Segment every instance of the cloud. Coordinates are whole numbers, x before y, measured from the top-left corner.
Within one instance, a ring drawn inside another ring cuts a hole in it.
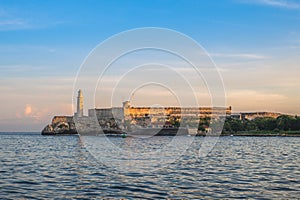
[[[235,110],[242,111],[274,111],[275,108],[280,109],[283,105],[287,104],[286,103],[289,99],[288,97],[282,94],[276,93],[271,93],[263,92],[247,89],[239,89],[241,90],[236,90],[228,91],[227,94],[227,101],[229,105],[232,105]]]
[[[30,116],[30,115],[32,112],[32,108],[28,103],[25,107],[24,112],[24,116]]]
[[[16,113],[16,117],[17,119],[21,119],[22,117],[23,116],[19,113]],[[3,120],[2,118],[1,120]]]
[[[45,120],[45,118],[48,114],[49,113],[49,109],[45,108],[38,108],[30,104],[26,104],[23,110],[23,114],[22,112],[17,112],[15,115],[15,116],[17,119],[30,120],[35,123]]]
[[[230,92],[228,95],[228,97],[232,98],[241,99],[241,98],[254,100],[257,101],[266,101],[283,100],[287,99],[287,97],[281,94],[271,93],[264,93],[252,90],[238,90],[236,91]]]
[[[298,9],[300,8],[300,4],[295,3],[291,1],[283,0],[260,0],[261,3],[272,6],[281,7],[291,9]]]
[[[241,2],[252,4],[259,4],[268,6],[277,7],[288,9],[300,9],[300,4],[293,2],[295,1],[287,0],[242,0]]]
[[[71,23],[70,21],[61,20],[60,18],[52,18],[54,17],[49,18],[48,16],[43,13],[36,11],[30,11],[24,8],[20,9],[19,7],[10,8],[6,8],[2,7],[1,9],[0,7],[0,31],[20,30],[35,29],[40,29],[52,27],[60,26]],[[31,12],[35,12],[34,14]]]
[[[213,54],[209,54],[213,57],[231,58],[250,59],[267,59],[268,57],[264,55],[255,54],[247,53],[230,54],[224,53],[211,53]]]
[[[4,18],[0,20],[0,31],[12,30],[23,29],[27,29],[31,27],[31,26],[26,20],[19,18],[14,18],[8,17],[10,18]]]
[[[0,21],[0,26],[11,25],[24,25],[24,21],[20,19],[12,19],[8,20],[4,20]]]

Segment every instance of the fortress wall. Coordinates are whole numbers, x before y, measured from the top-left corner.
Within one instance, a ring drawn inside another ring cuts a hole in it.
[[[241,113],[242,120],[243,119],[245,119],[252,120],[259,117],[267,117],[276,118],[282,115],[280,113],[266,112],[253,112],[251,113]]]
[[[225,114],[227,115],[231,115],[231,107],[222,108],[218,107],[211,108],[213,107],[182,107],[184,108],[178,107],[132,107],[129,106],[125,107],[106,108],[96,109],[89,109],[89,117],[93,117],[97,116],[98,120],[103,119],[109,119],[114,118],[118,120],[118,121],[122,121],[123,119],[141,118],[148,116],[152,118],[164,118],[167,116],[171,116],[180,118],[181,117],[201,118],[210,117],[218,117]]]
[[[156,107],[158,108],[144,107],[130,107],[126,113],[124,114],[129,113],[126,115],[130,115],[136,117],[144,117],[147,115],[164,116],[168,115],[175,116],[181,117],[179,116],[184,116],[189,117],[187,116],[196,117],[209,117],[217,115],[223,115],[221,114],[231,115],[231,107],[224,108],[220,108],[202,107],[201,108],[195,107],[186,108],[174,107],[168,107],[164,108]]]
[[[102,119],[109,119],[113,118],[121,120],[124,118],[124,113],[123,108],[115,107],[113,108],[109,108],[93,109],[89,109],[89,117],[94,117],[96,116],[99,120]]]
[[[100,131],[101,131],[101,129],[97,120],[93,117],[80,117],[75,119],[76,123],[76,128],[78,132],[78,133],[82,134],[83,133],[96,133]]]

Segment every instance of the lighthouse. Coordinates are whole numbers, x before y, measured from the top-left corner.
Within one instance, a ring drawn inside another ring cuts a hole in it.
[[[77,111],[76,116],[79,117],[83,117],[83,95],[81,89],[78,91],[77,102]]]

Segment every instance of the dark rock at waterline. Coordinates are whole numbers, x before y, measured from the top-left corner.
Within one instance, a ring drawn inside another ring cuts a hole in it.
[[[66,123],[59,123],[55,125],[49,124],[42,130],[41,134],[44,135],[62,135],[66,134],[70,135],[73,134],[77,134],[77,132],[75,128],[70,126]]]
[[[55,135],[54,129],[53,128],[51,124],[49,124],[42,130],[41,134],[44,135]]]

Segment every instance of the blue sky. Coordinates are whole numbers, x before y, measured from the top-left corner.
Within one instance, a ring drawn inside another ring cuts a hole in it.
[[[113,1],[79,0],[49,1],[25,0],[27,1],[0,0],[0,91],[2,95],[0,119],[0,131],[23,130],[40,130],[45,124],[50,122],[52,115],[71,114],[72,87],[76,73],[84,59],[95,46],[112,35],[130,29],[144,27],[160,27],[172,29],[184,33],[197,41],[209,52],[221,71],[227,95],[227,104],[232,106],[235,111],[264,110],[296,114],[300,113],[299,75],[300,51],[300,1],[284,0],[228,0],[220,1],[200,0],[196,1],[182,0],[173,1],[169,0]]]

